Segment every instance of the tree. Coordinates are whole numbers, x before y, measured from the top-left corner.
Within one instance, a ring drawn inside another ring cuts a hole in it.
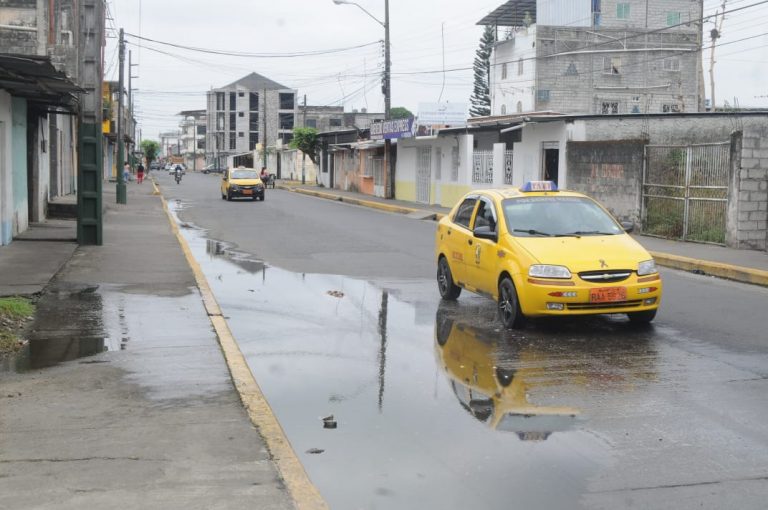
[[[480,46],[477,51],[473,66],[474,72],[474,84],[473,93],[470,99],[471,105],[469,114],[473,117],[490,115],[491,111],[490,90],[490,74],[491,70],[490,59],[495,39],[494,30],[492,26],[486,25],[480,40]]]
[[[300,150],[309,157],[314,164],[317,164],[317,130],[313,128],[304,127],[306,128],[294,128],[293,133],[293,138],[290,143],[290,147]]]
[[[148,166],[156,159],[160,151],[160,147],[159,143],[153,140],[142,140],[140,145],[145,157],[147,165]]]
[[[404,107],[394,107],[390,109],[390,119],[400,119],[413,117],[413,113]]]

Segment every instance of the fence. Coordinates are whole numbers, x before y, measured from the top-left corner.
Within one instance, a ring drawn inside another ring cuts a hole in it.
[[[493,184],[493,151],[474,151],[473,156],[473,161],[472,182],[475,184]]]

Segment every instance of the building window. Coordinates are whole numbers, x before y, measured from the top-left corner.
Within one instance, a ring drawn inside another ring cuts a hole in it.
[[[594,27],[599,27],[601,24],[602,13],[601,12],[601,0],[592,0],[592,11],[593,21]]]
[[[506,115],[507,111],[506,106],[507,105],[503,104],[501,106],[501,115]]]
[[[670,103],[672,104],[663,104],[662,107],[662,112],[665,113],[680,113],[681,111],[680,105],[675,103]]]
[[[253,92],[249,93],[249,111],[257,111],[259,110],[258,103],[258,93],[254,93]]]
[[[523,59],[519,59],[518,62],[518,68],[517,73],[518,75],[522,75],[524,72],[524,61]]]
[[[617,19],[628,20],[630,17],[630,3],[617,3]]]
[[[218,114],[217,112],[216,123],[216,129],[217,131],[221,131],[225,130],[225,113],[221,112],[219,112]]]
[[[197,149],[205,149],[205,144],[204,140],[198,140],[197,143]]]
[[[575,63],[571,62],[573,63],[570,63],[565,73],[565,76],[578,76],[578,71]]]
[[[537,92],[537,100],[540,102],[546,102],[550,101],[550,90],[548,89],[539,89]]]
[[[225,109],[225,93],[221,92],[217,92],[216,95],[216,110],[220,111]]]
[[[669,58],[665,59],[664,58],[664,62],[663,66],[665,71],[680,71],[680,59],[676,57]]]
[[[244,92],[238,92],[238,97],[244,97]]]
[[[621,57],[603,57],[603,74],[618,75],[620,74],[621,64]]]
[[[243,138],[244,136],[244,132],[238,132],[238,136],[239,138]]]
[[[231,150],[235,150],[236,148],[236,133],[234,132],[230,132],[229,137],[229,149]]]
[[[604,115],[615,115],[619,113],[619,101],[603,101],[601,105],[601,113]]]
[[[259,127],[258,125],[259,119],[258,113],[250,113],[249,116],[249,131],[258,131]]]
[[[679,12],[668,12],[667,15],[667,26],[672,26],[679,25],[681,22],[681,13]]]
[[[196,128],[197,135],[205,135],[206,133],[206,126],[200,125]]]
[[[229,127],[230,131],[235,130],[236,128],[236,114],[234,113],[230,113],[229,116]]]
[[[238,112],[238,117],[244,117],[244,112]]]
[[[280,93],[279,96],[280,110],[295,110],[295,95],[292,93]]]
[[[523,105],[521,101],[518,101],[517,104],[517,113],[522,113],[523,109]]]
[[[288,145],[293,139],[293,134],[291,133],[281,133],[279,136],[282,141],[283,145]]]
[[[502,65],[501,72],[501,79],[504,80],[507,78],[507,63],[503,63]]]
[[[317,120],[315,119],[306,119],[305,126],[305,127],[310,128],[317,128]]]
[[[255,149],[257,144],[258,144],[258,132],[250,132],[249,135],[249,150],[253,150]]]
[[[342,125],[342,120],[338,118],[333,118],[329,119],[329,126],[332,127],[341,127]]]
[[[294,127],[294,113],[279,113],[279,129],[292,130]]]
[[[233,111],[236,110],[236,97],[237,97],[235,92],[230,92],[229,97],[229,110]]]

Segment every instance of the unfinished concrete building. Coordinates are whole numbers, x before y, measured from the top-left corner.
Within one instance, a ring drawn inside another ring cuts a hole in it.
[[[490,89],[493,116],[536,111],[553,111],[563,113],[604,114],[697,112],[703,110],[703,81],[701,63],[701,20],[703,13],[703,0],[509,0],[477,23],[497,27],[498,41],[491,57]]]

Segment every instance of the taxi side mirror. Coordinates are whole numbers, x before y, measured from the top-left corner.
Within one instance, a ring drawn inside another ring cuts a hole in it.
[[[474,237],[481,239],[485,239],[490,240],[496,242],[498,241],[498,236],[495,231],[491,230],[490,226],[479,226],[474,229],[473,233]]]
[[[634,231],[635,225],[633,222],[621,222],[622,227],[626,233],[630,233]]]

